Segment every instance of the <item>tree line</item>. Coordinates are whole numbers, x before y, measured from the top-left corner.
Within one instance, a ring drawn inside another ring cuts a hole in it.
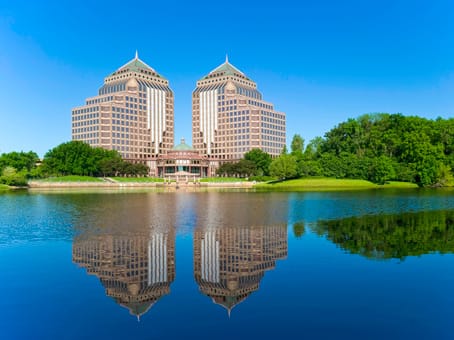
[[[453,182],[454,156],[454,119],[441,119],[431,120],[419,117],[396,114],[368,114],[341,123],[326,133],[324,137],[316,137],[305,146],[303,138],[297,134],[292,139],[290,152],[284,147],[281,155],[273,159],[260,150],[253,150],[245,154],[244,159],[232,165],[222,165],[217,174],[243,176],[264,174],[280,179],[286,179],[313,176],[320,176],[340,178],[363,179],[380,184],[393,180],[416,183],[420,186],[443,186]]]
[[[326,133],[324,138],[316,138],[310,142],[304,151],[298,150],[292,150],[297,162],[298,176],[319,175],[341,178],[353,178],[364,179],[381,184],[391,180],[411,182],[424,186],[445,185],[452,181],[452,171],[454,164],[454,119],[439,119],[434,120],[413,116],[404,116],[400,114],[368,114],[341,123]]]
[[[94,147],[80,141],[72,141],[63,143],[48,151],[41,162],[37,154],[33,151],[27,152],[13,152],[0,155],[0,183],[15,186],[21,186],[26,185],[28,179],[72,175],[101,177],[102,176],[146,176],[149,171],[148,167],[143,164],[134,164],[124,161],[116,150],[106,150],[102,148]]]

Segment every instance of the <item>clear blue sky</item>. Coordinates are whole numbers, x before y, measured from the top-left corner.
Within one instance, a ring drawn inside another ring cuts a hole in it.
[[[71,108],[83,104],[86,97],[96,95],[104,77],[134,57],[135,50],[139,50],[139,57],[168,79],[175,94],[175,139],[191,139],[191,94],[197,80],[223,62],[227,52],[231,62],[256,82],[265,99],[274,103],[276,109],[287,113],[287,141],[297,132],[308,141],[316,136],[321,136],[339,122],[366,113],[379,112],[400,113],[434,118],[454,116],[454,2],[449,0],[412,1],[402,0],[366,0],[260,1],[121,1],[42,1],[0,0],[0,152],[35,150],[41,157],[52,147],[71,139]]]

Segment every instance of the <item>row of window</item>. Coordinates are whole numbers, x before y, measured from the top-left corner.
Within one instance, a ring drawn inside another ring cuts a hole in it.
[[[74,135],[73,138],[79,140],[86,139],[95,138],[99,137],[99,132],[95,132],[91,133],[85,133],[77,135]]]
[[[262,96],[257,90],[253,89],[249,89],[237,86],[237,93],[244,96],[260,100],[262,99]]]
[[[114,131],[129,132],[129,128],[127,126],[126,128],[122,126],[113,126],[112,129]]]
[[[125,83],[121,83],[123,84],[107,84],[102,87],[99,91],[99,95],[101,95],[113,93],[123,91],[125,91],[126,87]]]
[[[123,138],[129,139],[129,134],[127,134],[116,132],[118,133],[113,132],[112,135],[112,137],[121,138],[125,139]],[[129,144],[128,142],[127,144]]]
[[[227,124],[223,126],[225,129],[229,129],[243,127],[250,127],[249,122],[244,123],[244,122],[242,123]],[[225,134],[221,132],[220,134]],[[249,129],[248,130],[249,132]]]
[[[99,119],[96,119],[92,120],[84,121],[80,122],[76,122],[72,123],[72,127],[89,126],[96,124],[99,124]],[[95,126],[97,130],[97,128],[99,127]]]
[[[262,122],[261,125],[262,128],[272,129],[272,131],[285,131],[285,127],[281,125],[278,125],[270,124]],[[284,134],[285,133],[279,132],[282,134]]]
[[[73,128],[72,131],[73,134],[76,134],[93,131],[98,131],[99,129],[99,127],[97,126],[89,126],[91,127],[77,128]]]
[[[222,123],[227,122],[225,123],[229,122],[234,123],[232,122],[249,121],[249,116],[244,116],[242,117],[236,117],[225,119],[221,119],[221,120]]]
[[[99,111],[99,106],[95,106],[91,107],[87,107],[80,109],[73,110],[73,115],[78,115],[82,114],[95,112]]]
[[[128,101],[137,103],[138,101],[138,99],[134,97],[125,96],[125,100]],[[140,103],[142,103],[142,99],[140,99]]]
[[[276,141],[281,142],[283,143],[285,140],[284,138],[272,136],[262,134],[262,140]]]
[[[112,124],[129,126],[135,126],[128,120],[122,120],[112,119]],[[133,117],[136,118],[133,120],[137,121],[137,117]]]
[[[91,114],[77,115],[73,115],[72,117],[72,121],[86,120],[89,119],[97,118],[99,117],[99,113],[89,113]]]
[[[280,143],[272,142],[263,141],[262,143],[265,147],[266,146],[282,149],[284,145],[284,143]]]
[[[263,128],[262,131],[262,133],[271,135],[285,137],[285,133],[283,132],[277,131],[281,129],[272,128],[274,127],[272,126],[271,125],[271,129],[267,128]]]
[[[112,118],[124,119],[129,120],[137,120],[137,116],[134,116],[127,114],[125,116],[124,112],[123,114],[117,113],[112,113]]]
[[[222,96],[218,96],[218,104],[219,106],[224,105],[230,105],[237,104],[237,100],[236,99],[223,101],[224,97],[222,94]]]
[[[262,110],[261,112],[264,117],[266,118],[268,117],[283,120],[285,120],[285,114],[273,112],[265,111]]]
[[[138,112],[139,111],[127,108],[126,109],[124,108],[114,108],[113,106],[112,111],[114,111],[120,113],[126,113],[133,114],[137,114]]]
[[[87,105],[91,105],[105,102],[112,101],[114,97],[112,96],[104,96],[106,97],[101,97],[85,101]]]
[[[241,111],[235,111],[229,112],[225,115],[227,116],[234,117],[236,116],[249,115],[249,110],[243,110]],[[243,119],[244,121],[244,118]]]

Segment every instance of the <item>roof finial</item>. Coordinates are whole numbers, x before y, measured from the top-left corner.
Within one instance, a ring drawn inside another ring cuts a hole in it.
[[[228,56],[227,52],[226,55],[225,63],[229,63]]]
[[[138,50],[136,49],[135,55],[135,59],[138,59]]]

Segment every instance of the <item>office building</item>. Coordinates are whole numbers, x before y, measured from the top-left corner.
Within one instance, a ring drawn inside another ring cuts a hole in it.
[[[72,109],[72,139],[85,142],[95,147],[100,147],[111,150],[117,150],[125,160],[144,163],[149,166],[152,174],[156,173],[156,159],[159,155],[166,154],[174,146],[174,97],[168,81],[152,68],[140,60],[136,52],[136,57],[105,78],[103,86],[99,90],[98,95],[86,99],[85,105]]]
[[[194,149],[207,156],[220,162],[233,161],[241,159],[245,153],[256,147],[274,156],[279,156],[286,142],[286,114],[275,110],[273,104],[263,100],[262,95],[257,89],[257,84],[234,66],[227,60],[198,81],[192,96],[192,132]]]

